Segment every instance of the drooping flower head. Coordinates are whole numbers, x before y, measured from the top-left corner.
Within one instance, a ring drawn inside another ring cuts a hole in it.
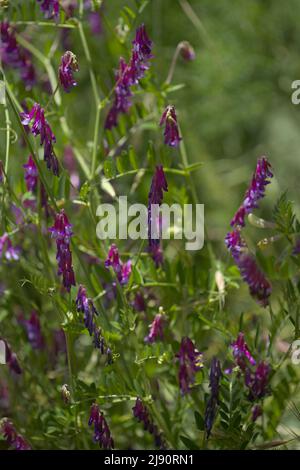
[[[233,356],[237,365],[239,366],[242,371],[245,371],[248,366],[251,365],[255,365],[256,363],[255,359],[253,357],[250,352],[247,344],[245,341],[244,335],[241,331],[238,335],[237,339],[231,345],[233,352]]]
[[[91,408],[89,421],[88,423],[90,427],[94,423],[94,441],[99,444],[100,448],[107,449],[105,450],[110,450],[114,448],[114,442],[107,422],[103,414],[100,410],[98,404],[94,403]]]
[[[61,84],[65,91],[65,92],[69,92],[72,88],[77,85],[77,84],[73,77],[73,72],[77,72],[79,69],[77,59],[75,55],[70,51],[66,51],[62,57],[61,62],[59,68],[59,79]]]
[[[38,170],[33,159],[31,155],[30,155],[26,164],[22,165],[25,170],[25,179],[27,190],[27,191],[34,192],[37,186],[38,180]]]
[[[49,230],[52,236],[56,240],[57,252],[56,258],[58,262],[58,275],[62,275],[63,279],[63,285],[68,292],[70,291],[72,285],[75,286],[75,275],[73,270],[72,261],[72,254],[70,248],[70,241],[73,234],[71,229],[71,225],[63,209],[55,215],[55,222],[53,226]]]
[[[168,190],[168,186],[166,178],[163,169],[162,165],[158,165],[156,169],[152,179],[150,190],[148,196],[148,244],[149,250],[155,263],[157,267],[163,262],[163,257],[159,238],[161,223],[160,219],[157,224],[154,214],[154,209],[153,205],[161,205],[163,198],[163,192]],[[158,237],[157,238],[152,235],[157,233]],[[159,230],[157,230],[157,225],[159,225]]]
[[[25,88],[29,90],[32,88],[36,81],[36,75],[34,67],[31,60],[31,56],[29,52],[18,44],[15,34],[14,30],[7,21],[2,21],[0,24],[0,57],[2,62],[5,66],[14,68],[19,70],[22,82],[25,84]]]
[[[194,344],[190,338],[184,337],[181,342],[179,353],[175,356],[179,359],[179,383],[181,392],[183,395],[188,393],[191,391],[191,387],[194,383],[196,373],[201,370],[203,366],[202,359],[203,357],[201,353],[195,348]]]
[[[264,308],[268,305],[268,299],[272,291],[272,286],[259,267],[254,257],[250,254],[245,241],[241,236],[239,227],[228,233],[225,239],[225,243],[232,255],[240,271],[243,280],[248,284],[250,293]]]
[[[273,177],[271,170],[271,166],[266,157],[263,157],[258,160],[254,174],[251,181],[250,185],[245,194],[244,200],[242,204],[234,216],[231,222],[231,226],[245,226],[245,219],[246,215],[250,213],[254,209],[258,207],[258,201],[263,198],[265,194],[265,190],[266,186],[270,183],[269,179]]]
[[[268,388],[269,381],[269,377],[271,370],[269,365],[262,360],[257,366],[253,373],[249,368],[246,372],[245,377],[245,383],[249,390],[249,395],[248,397],[250,401],[253,401],[265,397],[269,392],[269,386]]]
[[[269,304],[269,298],[272,291],[272,287],[270,283],[258,266],[254,257],[249,254],[244,254],[240,259],[238,265],[242,276],[244,280],[248,284],[250,293],[264,308]]]
[[[205,411],[205,427],[208,438],[210,435],[215,418],[218,404],[219,400],[219,393],[220,381],[222,374],[220,363],[219,359],[213,358],[211,365],[210,373],[209,378],[209,386],[211,391],[209,400],[208,400]]]
[[[144,424],[144,430],[148,432],[153,435],[156,446],[161,449],[165,448],[165,443],[161,433],[159,431],[157,426],[153,422],[148,409],[139,397],[137,397],[134,407],[132,409],[134,417],[140,422]]]
[[[181,57],[186,61],[191,61],[195,60],[195,55],[196,57],[195,51],[191,44],[187,41],[182,41],[179,45],[179,49]]]
[[[117,246],[114,244],[112,244],[109,250],[107,258],[105,261],[105,267],[107,268],[112,267],[117,277],[117,278],[121,285],[124,285],[128,283],[129,278],[131,274],[131,262],[129,259],[124,265],[120,259]]]
[[[55,18],[57,18],[59,14],[59,0],[37,0],[40,5],[41,10],[44,14],[44,17],[48,19]]]
[[[7,418],[3,418],[0,422],[0,432],[6,440],[6,441],[10,447],[12,447],[16,450],[30,450],[31,448],[30,446],[21,434],[18,433],[13,425]]]
[[[132,94],[131,87],[138,84],[140,80],[144,77],[145,72],[149,67],[149,59],[152,58],[151,52],[152,42],[148,37],[146,31],[145,26],[141,25],[137,30],[132,49],[129,64],[121,57],[119,61],[119,68],[116,74],[116,84],[114,92],[114,99],[113,104],[108,113],[105,123],[105,128],[108,129],[117,126],[118,120],[119,113],[127,113],[131,105],[131,98]]]
[[[49,124],[45,118],[44,109],[37,103],[35,103],[30,112],[24,112],[20,113],[23,125],[27,126],[32,123],[31,129],[31,133],[35,136],[40,135],[40,145],[44,145],[44,159],[47,165],[47,168],[52,171],[55,176],[59,176],[59,166],[58,161],[54,153],[53,144],[56,140],[54,135]]]
[[[153,343],[157,341],[158,340],[163,340],[164,336],[164,332],[165,316],[162,314],[157,314],[154,319],[151,325],[150,324],[150,329],[149,334],[143,340],[147,343]]]
[[[254,407],[252,409],[252,421],[255,422],[258,418],[259,417],[261,416],[263,412],[261,406],[259,405],[254,405]]]
[[[160,122],[160,126],[165,125],[164,136],[165,137],[164,141],[166,145],[173,147],[177,147],[182,139],[179,134],[179,132],[175,107],[169,104],[162,115]]]
[[[13,247],[12,243],[7,233],[4,233],[0,238],[0,261],[3,256],[5,257],[7,261],[15,261],[19,260],[20,250],[18,247]]]
[[[39,318],[36,312],[34,310],[29,319],[25,319],[23,314],[19,315],[18,320],[20,324],[24,327],[27,333],[28,339],[33,349],[40,350],[44,349],[45,343],[44,338],[41,330],[41,326]]]

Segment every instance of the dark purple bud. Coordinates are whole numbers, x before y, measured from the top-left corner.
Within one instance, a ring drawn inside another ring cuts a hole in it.
[[[107,449],[105,450],[110,450],[114,448],[114,442],[111,436],[111,433],[107,422],[103,414],[100,410],[98,404],[93,404],[91,408],[90,416],[88,424],[90,426],[94,423],[94,441],[99,443],[100,448]]]
[[[69,92],[72,88],[77,85],[77,84],[73,77],[73,72],[77,72],[79,69],[77,59],[75,55],[70,51],[66,51],[62,57],[61,62],[59,68],[59,79],[61,84],[65,91],[65,92]]]
[[[188,393],[191,391],[191,387],[194,383],[196,373],[202,369],[203,365],[202,360],[203,356],[195,347],[193,343],[189,337],[184,337],[181,342],[179,353],[175,356],[179,359],[179,383],[181,392],[183,395]]]
[[[73,270],[72,261],[72,254],[70,248],[70,241],[73,234],[71,229],[71,225],[63,209],[55,215],[55,222],[53,226],[49,230],[51,233],[51,237],[56,239],[57,253],[56,257],[58,264],[58,275],[62,275],[63,279],[63,285],[68,292],[70,292],[71,286],[75,286],[75,275]]]
[[[194,49],[188,41],[182,41],[179,45],[180,54],[182,58],[186,61],[193,61],[195,58],[195,51]]]
[[[257,366],[255,372],[252,372],[249,368],[246,372],[245,377],[245,383],[249,390],[249,394],[248,398],[252,401],[265,397],[269,392],[269,386],[268,388],[269,381],[269,377],[271,370],[269,365],[262,360]]]
[[[3,418],[0,422],[0,433],[2,434],[8,445],[16,450],[30,450],[31,448],[30,446],[23,437],[19,434],[17,432],[15,428],[11,422],[6,418]]]
[[[163,170],[163,166],[159,164],[156,168],[154,175],[152,179],[150,190],[148,196],[148,248],[157,267],[163,262],[163,256],[160,244],[159,238],[154,238],[152,232],[157,232],[160,236],[161,226],[161,220],[157,221],[152,219],[152,205],[160,205],[163,200],[163,192],[168,190],[168,186],[166,178]],[[157,223],[159,227],[157,231]]]
[[[161,118],[160,122],[160,126],[165,125],[165,129],[164,134],[165,139],[164,141],[166,145],[173,147],[177,147],[182,139],[179,135],[179,132],[175,107],[171,105],[168,105]]]
[[[10,346],[7,342],[7,341],[3,339],[0,336],[0,340],[4,342],[5,346],[5,360],[11,371],[18,375],[22,374],[22,370],[17,358],[16,354],[13,352]]]
[[[156,425],[153,422],[150,416],[148,408],[144,405],[141,399],[137,397],[135,405],[132,409],[133,415],[139,422],[143,423],[144,429],[146,431],[153,435],[156,447],[163,449],[166,447],[164,440]]]
[[[258,418],[258,417],[262,416],[262,409],[260,405],[255,405],[252,409],[252,421],[255,422]]]

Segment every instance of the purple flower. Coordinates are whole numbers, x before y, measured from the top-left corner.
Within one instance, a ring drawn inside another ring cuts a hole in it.
[[[75,55],[70,51],[66,51],[62,57],[61,62],[59,68],[59,79],[61,84],[65,91],[65,92],[69,92],[73,86],[76,86],[77,84],[73,77],[73,72],[77,72],[79,69],[77,59]]]
[[[213,424],[215,419],[217,407],[219,400],[219,393],[220,381],[222,374],[220,363],[219,359],[213,358],[211,365],[210,373],[209,378],[209,386],[211,390],[211,394],[206,406],[205,415],[205,427],[208,439],[211,432]]]
[[[61,5],[66,14],[67,18],[70,18],[74,16],[75,11],[77,7],[77,0],[61,0]]]
[[[99,443],[100,448],[107,449],[105,450],[110,450],[114,448],[114,442],[107,422],[103,414],[100,410],[98,405],[94,403],[91,408],[90,417],[88,423],[90,427],[94,423],[94,441]]]
[[[225,243],[230,251],[240,271],[243,280],[248,284],[250,293],[262,306],[266,307],[268,304],[268,299],[272,291],[272,286],[258,266],[254,257],[249,252],[246,243],[242,238],[240,234],[240,229],[237,228],[228,233],[225,239]]]
[[[72,261],[72,254],[70,248],[70,239],[73,234],[71,229],[71,225],[63,209],[58,213],[56,214],[54,226],[48,229],[51,233],[52,237],[56,239],[57,251],[56,258],[58,262],[58,275],[62,275],[63,279],[63,285],[68,292],[70,291],[72,285],[75,286],[75,275],[73,270]]]
[[[164,330],[163,332],[165,319],[163,314],[157,314],[154,319],[151,325],[150,326],[150,331],[148,335],[143,339],[147,343],[153,343],[157,341],[158,340],[163,340],[164,336]]]
[[[34,192],[37,186],[38,180],[38,171],[34,161],[31,155],[30,155],[26,164],[22,165],[25,170],[25,179],[27,191],[29,191]]]
[[[36,312],[34,310],[28,320],[25,319],[23,314],[19,315],[18,322],[25,328],[27,333],[28,339],[33,349],[39,350],[43,349],[45,345],[44,338],[41,331],[41,326],[39,318]]]
[[[0,258],[4,255],[7,261],[12,261],[12,260],[16,261],[19,260],[20,249],[17,247],[13,247],[10,239],[7,233],[4,233],[0,238]]]
[[[53,144],[56,140],[54,135],[44,115],[44,109],[37,103],[35,103],[31,110],[32,111],[20,113],[23,125],[27,126],[33,121],[31,129],[31,133],[35,136],[40,135],[40,145],[44,145],[44,159],[46,162],[48,169],[52,171],[55,176],[59,176],[59,166],[58,161],[54,153]]]
[[[269,381],[269,377],[271,370],[269,365],[262,360],[257,366],[255,372],[253,372],[249,369],[246,370],[245,377],[245,383],[249,390],[249,394],[248,399],[252,401],[263,398],[265,396],[269,393],[268,383]]]
[[[41,10],[44,14],[44,18],[50,19],[54,17],[57,18],[59,14],[59,0],[37,0],[40,5]]]
[[[123,285],[127,284],[130,276],[131,274],[131,262],[129,259],[124,265],[120,260],[117,246],[114,244],[112,244],[109,250],[107,258],[105,262],[105,267],[107,268],[112,267],[115,273],[120,284]]]
[[[132,97],[131,87],[138,84],[140,80],[144,76],[145,72],[149,67],[148,59],[152,58],[151,52],[152,42],[148,37],[146,31],[145,26],[141,25],[137,30],[132,49],[129,64],[127,64],[123,58],[120,58],[118,71],[116,75],[116,79],[115,94],[113,104],[108,113],[105,123],[105,128],[108,129],[117,126],[118,115],[121,113],[127,113],[131,105],[131,95]]]
[[[297,255],[300,254],[300,240],[297,240],[297,241],[294,248],[293,253],[293,255]]]
[[[10,346],[7,342],[7,341],[3,339],[0,336],[0,340],[2,340],[5,344],[5,357],[6,363],[9,367],[11,371],[18,375],[22,374],[22,370],[17,358],[17,356],[12,350]]]
[[[179,45],[180,54],[185,61],[191,61],[195,60],[195,51],[194,49],[188,41],[182,41]]]
[[[181,392],[183,395],[189,393],[193,384],[195,380],[195,374],[203,368],[202,360],[202,354],[195,348],[194,344],[190,338],[184,337],[181,342],[179,353],[175,356],[179,359],[179,383]]]
[[[165,443],[162,436],[157,427],[153,422],[150,416],[149,412],[147,408],[139,397],[137,397],[135,405],[132,409],[133,415],[139,422],[143,423],[145,431],[147,431],[152,434],[154,438],[155,444],[158,448],[165,449]]]
[[[165,125],[164,137],[165,137],[164,141],[166,145],[173,147],[177,147],[182,139],[179,135],[179,132],[175,107],[171,105],[168,105],[162,116],[159,124],[160,126]]]
[[[258,201],[264,197],[265,193],[265,187],[270,183],[269,178],[273,177],[271,170],[271,166],[266,157],[263,157],[258,160],[255,172],[252,178],[251,184],[245,194],[244,200],[242,204],[234,216],[231,222],[231,226],[245,226],[245,216],[250,213],[254,209],[258,207]]]
[[[271,284],[266,278],[264,274],[260,269],[257,264],[255,259],[249,254],[244,254],[239,260],[238,265],[242,276],[244,281],[248,283],[249,287],[250,294],[265,308],[269,303],[268,299],[271,294],[272,290]]]
[[[10,25],[8,21],[4,21],[0,23],[0,57],[3,64],[19,70],[20,72],[22,82],[24,82],[26,89],[31,89],[36,81],[36,76],[34,67],[31,61],[31,57],[28,51],[21,47],[17,42],[14,29]]]
[[[232,343],[231,346],[233,350],[233,356],[237,365],[239,366],[242,371],[245,371],[248,366],[248,363],[252,364],[250,365],[255,365],[256,363],[255,359],[252,356],[249,350],[247,343],[245,342],[244,335],[241,331],[238,335],[237,340]]]
[[[160,245],[160,241],[159,238],[152,238],[152,232],[157,232],[157,221],[152,219],[153,215],[152,210],[152,205],[160,205],[163,200],[163,192],[168,190],[168,186],[166,178],[163,170],[163,166],[157,166],[152,180],[150,190],[148,196],[148,248],[157,267],[163,262],[163,257]],[[159,228],[158,232],[160,232],[161,220],[158,221]],[[151,227],[156,223],[156,227]]]
[[[23,437],[22,435],[18,434],[15,428],[11,422],[6,418],[3,418],[0,423],[0,431],[3,436],[6,440],[9,446],[15,448],[15,450],[30,450],[31,448],[30,446]]]
[[[89,332],[90,336],[92,336],[94,332],[95,326],[95,317],[98,313],[93,303],[92,299],[88,298],[86,293],[86,289],[80,284],[78,291],[76,301],[77,311],[84,313],[84,323]]]
[[[2,184],[4,180],[4,168],[2,160],[0,160],[0,184]]]

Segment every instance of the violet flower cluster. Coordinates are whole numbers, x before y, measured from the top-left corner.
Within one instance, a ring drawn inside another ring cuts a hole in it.
[[[76,302],[77,311],[84,314],[84,322],[85,326],[88,330],[91,337],[93,336],[93,341],[95,348],[100,350],[101,354],[104,354],[104,339],[101,334],[101,330],[96,324],[95,317],[99,315],[91,298],[87,297],[86,289],[80,284],[77,295]],[[110,351],[105,351],[108,352],[108,356]]]
[[[160,238],[159,240],[161,221],[159,220],[152,220],[152,204],[161,205],[163,198],[163,191],[168,192],[168,186],[166,178],[163,169],[163,165],[158,165],[160,166],[156,166],[155,172],[152,179],[150,190],[148,196],[148,248],[155,263],[157,267],[163,262],[163,256],[160,244]],[[157,238],[152,238],[152,234],[157,232],[157,224],[159,229],[158,231]]]
[[[49,19],[54,18],[58,18],[59,12],[59,0],[37,0],[37,1],[40,5],[41,10],[43,13],[45,18]]]
[[[264,308],[268,305],[268,299],[272,292],[272,288],[270,283],[258,266],[254,257],[249,252],[246,243],[242,238],[240,234],[240,230],[237,228],[227,234],[225,239],[225,243],[230,251],[240,271],[243,280],[248,284],[250,293]]]
[[[150,329],[149,333],[144,339],[145,342],[150,344],[155,342],[159,340],[163,340],[164,338],[164,330],[165,318],[164,314],[157,314],[154,319],[151,325],[150,324]]]
[[[2,21],[0,24],[0,55],[1,61],[5,66],[14,68],[20,71],[21,81],[25,84],[25,88],[29,90],[32,88],[36,81],[36,72],[31,60],[31,56],[29,52],[18,44],[15,34],[14,30],[7,21]]]
[[[72,254],[70,248],[70,239],[73,234],[71,229],[71,225],[63,209],[58,213],[56,213],[54,225],[48,230],[51,232],[51,236],[56,239],[57,253],[56,257],[58,264],[58,275],[62,275],[63,279],[63,285],[68,292],[70,292],[71,286],[75,286],[75,275],[73,270],[72,261]]]
[[[61,58],[61,62],[59,68],[59,78],[61,85],[64,89],[65,92],[69,92],[73,87],[77,85],[76,81],[75,81],[73,76],[73,72],[77,72],[79,69],[77,59],[75,55],[70,51],[66,51]]]
[[[163,113],[160,122],[160,126],[165,125],[164,136],[164,141],[166,145],[173,147],[177,147],[182,139],[179,134],[179,131],[176,114],[175,107],[169,104],[166,109]]]
[[[271,294],[272,290],[271,284],[266,278],[264,274],[258,266],[254,257],[249,252],[246,242],[241,236],[241,229],[245,224],[245,216],[250,213],[253,209],[258,207],[258,201],[265,195],[265,186],[270,183],[269,179],[273,176],[270,169],[271,167],[265,156],[257,161],[256,169],[251,182],[250,186],[247,191],[243,202],[231,222],[231,225],[236,227],[232,231],[228,233],[225,239],[225,243],[232,255],[240,271],[243,280],[248,284],[250,293],[264,308],[268,305],[268,299]]]
[[[30,445],[28,443],[21,434],[18,433],[13,425],[7,418],[3,418],[0,423],[0,433],[2,434],[6,441],[9,446],[14,448],[16,450],[22,451],[31,449]]]
[[[180,388],[182,395],[189,393],[191,391],[191,387],[195,381],[195,374],[203,368],[202,358],[203,358],[202,354],[195,348],[194,344],[190,338],[184,337],[182,339],[179,352],[176,356],[179,361],[179,382]]]
[[[240,332],[236,340],[231,345],[233,352],[233,356],[237,365],[244,376],[245,384],[248,389],[248,400],[253,402],[263,398],[269,393],[269,381],[271,369],[268,363],[261,361],[256,365],[256,362],[249,350],[244,338],[244,334]],[[252,412],[252,420],[255,421],[262,413],[262,409],[258,405],[253,407]]]
[[[49,124],[45,118],[45,112],[43,108],[36,102],[29,112],[24,112],[20,113],[21,118],[23,126],[28,126],[33,121],[31,128],[31,132],[35,137],[40,135],[40,145],[44,145],[44,159],[47,165],[47,168],[52,171],[55,176],[59,176],[59,164],[54,152],[53,145],[56,141],[56,139],[53,133]]]
[[[120,259],[117,246],[114,244],[112,244],[108,252],[107,258],[105,261],[105,267],[107,268],[112,267],[120,284],[123,285],[127,284],[130,276],[131,274],[131,262],[129,259],[124,265]]]
[[[222,373],[219,359],[213,358],[211,365],[209,378],[210,396],[208,401],[206,405],[205,414],[205,419],[204,419],[207,438],[209,437],[211,432],[212,428],[216,415],[217,408],[219,401],[219,394],[220,382],[222,375]]]
[[[143,423],[145,431],[147,431],[153,435],[156,447],[161,449],[165,449],[166,447],[162,434],[159,431],[157,426],[153,422],[148,409],[143,403],[141,399],[137,397],[135,405],[132,409],[134,417],[140,422]]]
[[[33,349],[37,350],[41,350],[44,348],[45,344],[44,338],[41,330],[41,326],[39,318],[36,312],[33,310],[29,319],[25,319],[24,315],[20,314],[18,318],[18,322],[24,327],[27,333],[29,343],[30,343]]]
[[[107,422],[103,414],[100,410],[98,404],[94,403],[91,408],[89,421],[88,424],[90,427],[94,423],[94,441],[99,444],[100,448],[107,449],[105,450],[110,450],[114,448],[114,442]]]
[[[3,256],[4,256],[7,261],[15,261],[19,260],[20,251],[19,247],[13,247],[12,243],[7,233],[4,233],[0,238],[0,261]]]
[[[231,226],[245,226],[245,219],[246,215],[250,213],[254,209],[258,207],[259,200],[263,198],[265,194],[265,190],[266,186],[270,183],[269,179],[273,177],[271,170],[271,166],[266,157],[263,157],[258,160],[255,172],[254,173],[250,185],[245,194],[243,202],[234,216],[231,222]]]
[[[131,53],[131,57],[128,65],[123,58],[120,58],[118,71],[116,75],[116,83],[114,91],[114,101],[112,106],[108,113],[105,123],[105,129],[111,129],[117,125],[118,117],[120,113],[127,113],[131,105],[131,100],[132,94],[131,87],[138,84],[140,80],[144,77],[145,72],[149,67],[149,61],[152,57],[151,50],[152,46],[152,42],[148,37],[144,23],[137,29],[135,38],[132,43],[133,45]]]

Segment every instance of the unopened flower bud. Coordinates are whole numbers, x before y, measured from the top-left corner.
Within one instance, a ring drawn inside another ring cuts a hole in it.
[[[195,51],[191,44],[187,41],[183,41],[179,44],[179,48],[181,56],[184,60],[188,61],[192,61],[194,60],[196,55],[195,52]]]

